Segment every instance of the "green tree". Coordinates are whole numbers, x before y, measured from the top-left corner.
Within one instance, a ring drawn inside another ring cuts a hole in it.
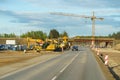
[[[8,35],[10,38],[18,37],[13,33],[12,33]]]
[[[13,38],[18,37],[13,33],[9,33],[11,34],[3,33],[5,34],[0,34],[0,37],[3,38]]]
[[[112,34],[107,35],[111,38],[120,39],[120,31]]]
[[[30,37],[34,39],[40,39],[45,40],[47,38],[47,34],[42,31],[30,31],[32,32],[28,32],[21,35],[22,38],[25,38]]]
[[[50,29],[49,36],[50,39],[54,38],[58,38],[59,37],[59,33],[56,29],[52,29],[51,31]]]
[[[64,36],[68,37],[68,33],[65,31],[59,35],[61,36],[59,37],[64,37]]]

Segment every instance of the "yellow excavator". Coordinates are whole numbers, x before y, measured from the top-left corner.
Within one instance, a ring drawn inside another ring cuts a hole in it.
[[[35,50],[36,52],[40,52],[42,48],[41,45],[42,43],[43,45],[43,40],[39,39],[33,39],[29,37],[27,37],[27,49],[30,50]]]
[[[64,50],[67,49],[69,49],[71,45],[69,41],[68,43],[68,37],[64,36],[62,39],[62,42],[60,44],[61,48],[62,46]]]
[[[43,44],[42,48],[48,51],[62,51],[63,48],[64,50],[70,48],[70,46],[68,42],[68,37],[64,36],[66,37],[64,37],[60,39],[46,39],[45,43]]]

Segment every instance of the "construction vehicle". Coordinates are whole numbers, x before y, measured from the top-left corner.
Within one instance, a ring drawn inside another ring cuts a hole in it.
[[[68,37],[64,36],[64,37],[58,39],[58,44],[55,50],[56,51],[61,51],[65,50],[70,49],[71,44],[70,43],[69,41],[68,43]]]
[[[64,36],[62,39],[62,43],[60,44],[61,48],[62,46],[64,50],[69,49],[70,49],[70,45],[71,46],[69,41],[68,43],[68,37]]]
[[[47,51],[62,51],[62,47],[65,51],[65,49],[69,49],[70,47],[69,43],[68,42],[68,37],[64,36],[63,38],[55,39],[46,39],[46,40],[43,45],[42,48],[43,49]]]
[[[57,48],[58,42],[56,39],[46,39],[46,40],[42,47],[44,49],[47,51],[53,51]]]
[[[35,50],[36,52],[40,52],[42,48],[41,45],[42,43],[43,45],[43,40],[39,39],[33,39],[29,37],[27,37],[27,50]]]

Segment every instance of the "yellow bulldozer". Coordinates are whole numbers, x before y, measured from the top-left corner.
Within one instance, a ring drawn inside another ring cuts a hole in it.
[[[58,43],[56,39],[46,39],[46,40],[43,45],[42,48],[46,50],[47,51],[54,51],[56,49],[57,45],[57,43]]]

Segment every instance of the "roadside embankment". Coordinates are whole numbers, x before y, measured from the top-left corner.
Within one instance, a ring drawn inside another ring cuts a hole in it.
[[[120,61],[119,63],[120,59],[119,56],[120,58],[120,51],[116,50],[115,50],[112,48],[100,48],[99,50],[99,54],[96,53],[98,53],[98,49],[94,49],[94,52],[97,60],[101,67],[102,67],[103,71],[105,74],[106,75],[109,77],[109,75],[107,74],[110,74],[103,69],[108,68],[105,70],[109,69],[107,70],[112,74],[111,79],[112,80],[115,80],[113,79],[112,79],[112,75],[115,79],[116,80],[120,80]],[[106,55],[108,55],[107,60],[108,60],[107,64],[105,64],[106,60],[105,59]],[[108,80],[110,80],[109,78]]]

